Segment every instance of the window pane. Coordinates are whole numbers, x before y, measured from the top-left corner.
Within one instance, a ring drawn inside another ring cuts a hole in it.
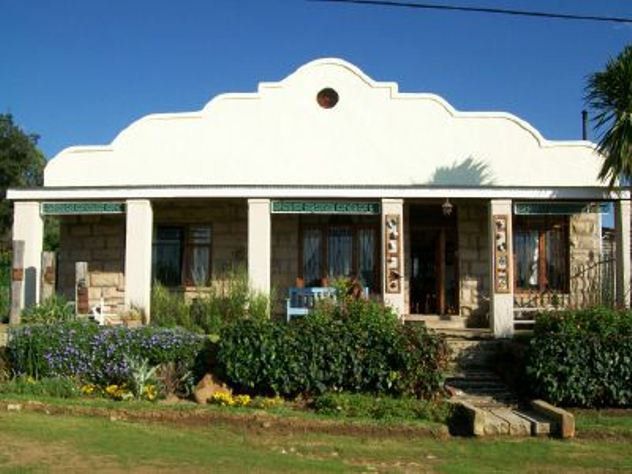
[[[346,277],[352,277],[352,269],[353,235],[351,229],[344,227],[331,227],[329,231],[328,240],[328,266],[329,270],[328,275],[331,278]]]
[[[321,272],[322,239],[320,229],[306,229],[303,233],[303,278],[306,286],[320,286]]]
[[[566,275],[566,248],[564,236],[564,231],[561,226],[554,226],[554,228],[547,231],[545,235],[546,253],[547,277],[547,285],[548,289],[561,291],[565,289]]]
[[[516,229],[514,235],[514,250],[516,257],[516,278],[517,286],[521,288],[538,288],[538,242],[539,232],[536,230],[530,230]]]
[[[193,226],[189,228],[188,240],[189,250],[188,272],[192,284],[196,286],[206,286],[210,280],[210,256],[211,230],[210,226]]]
[[[182,246],[182,229],[170,227],[159,227],[156,231],[152,252],[152,277],[163,285],[170,286],[177,286],[181,284],[181,268]]]
[[[195,286],[206,286],[210,279],[209,270],[210,248],[205,246],[201,246],[197,247],[192,247],[190,255],[191,256],[190,267],[191,280]]]
[[[360,229],[358,232],[358,244],[359,252],[358,256],[359,260],[358,264],[359,268],[359,276],[361,284],[365,287],[375,289],[375,261],[376,239],[376,232],[372,229]]]
[[[190,227],[190,233],[189,237],[190,241],[193,245],[210,245],[211,241],[211,229],[207,225],[203,227]]]

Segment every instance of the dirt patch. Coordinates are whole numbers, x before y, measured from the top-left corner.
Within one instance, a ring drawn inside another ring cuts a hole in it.
[[[206,409],[174,410],[163,409],[157,410],[135,410],[123,408],[106,408],[66,405],[62,406],[36,402],[9,402],[5,401],[0,404],[0,410],[8,410],[8,406],[20,405],[23,411],[45,413],[51,415],[67,415],[101,417],[116,421],[163,423],[186,427],[202,427],[218,423],[231,427],[246,429],[255,433],[272,433],[282,435],[297,433],[316,433],[323,434],[396,438],[428,437],[444,439],[450,437],[446,426],[429,427],[405,425],[373,425],[335,420],[315,420],[272,415],[263,411],[253,411],[253,413],[232,413],[211,411]]]

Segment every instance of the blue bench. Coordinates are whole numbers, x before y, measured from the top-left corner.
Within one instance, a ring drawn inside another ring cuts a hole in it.
[[[314,307],[319,301],[328,299],[336,301],[336,289],[331,287],[311,287],[301,288],[293,287],[289,289],[289,294],[287,300],[287,320],[288,322],[294,317],[306,316]]]

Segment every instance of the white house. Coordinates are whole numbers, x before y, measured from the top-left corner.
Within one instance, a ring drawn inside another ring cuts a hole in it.
[[[128,126],[110,145],[72,147],[62,151],[46,165],[44,188],[9,190],[8,198],[15,201],[14,239],[25,243],[25,269],[39,282],[43,214],[61,216],[61,246],[58,257],[58,290],[74,297],[75,261],[88,262],[90,301],[103,297],[121,310],[134,304],[150,313],[150,291],[153,278],[175,288],[207,285],[233,265],[244,262],[253,286],[265,292],[274,287],[281,296],[294,285],[323,286],[323,281],[340,276],[356,276],[370,292],[393,306],[404,317],[430,318],[439,315],[455,321],[487,324],[498,337],[513,333],[515,307],[529,304],[530,298],[543,294],[561,301],[590,301],[591,270],[600,260],[600,210],[603,203],[614,202],[618,254],[616,272],[618,302],[629,305],[630,258],[630,219],[629,193],[610,189],[596,179],[602,160],[592,143],[584,141],[549,141],[525,121],[504,112],[459,112],[439,96],[423,93],[400,93],[395,82],[376,82],[346,60],[326,58],[310,62],[279,82],[261,83],[257,92],[224,94],[214,98],[199,112],[148,115]],[[22,296],[23,304],[35,304],[40,296],[37,283],[31,293]]]

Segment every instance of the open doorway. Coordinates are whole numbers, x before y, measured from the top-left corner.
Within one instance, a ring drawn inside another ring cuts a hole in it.
[[[410,277],[410,314],[424,314],[443,315],[458,314],[458,245],[456,209],[449,215],[444,215],[440,203],[431,205],[421,204],[411,204],[409,211],[410,245],[409,261]]]

